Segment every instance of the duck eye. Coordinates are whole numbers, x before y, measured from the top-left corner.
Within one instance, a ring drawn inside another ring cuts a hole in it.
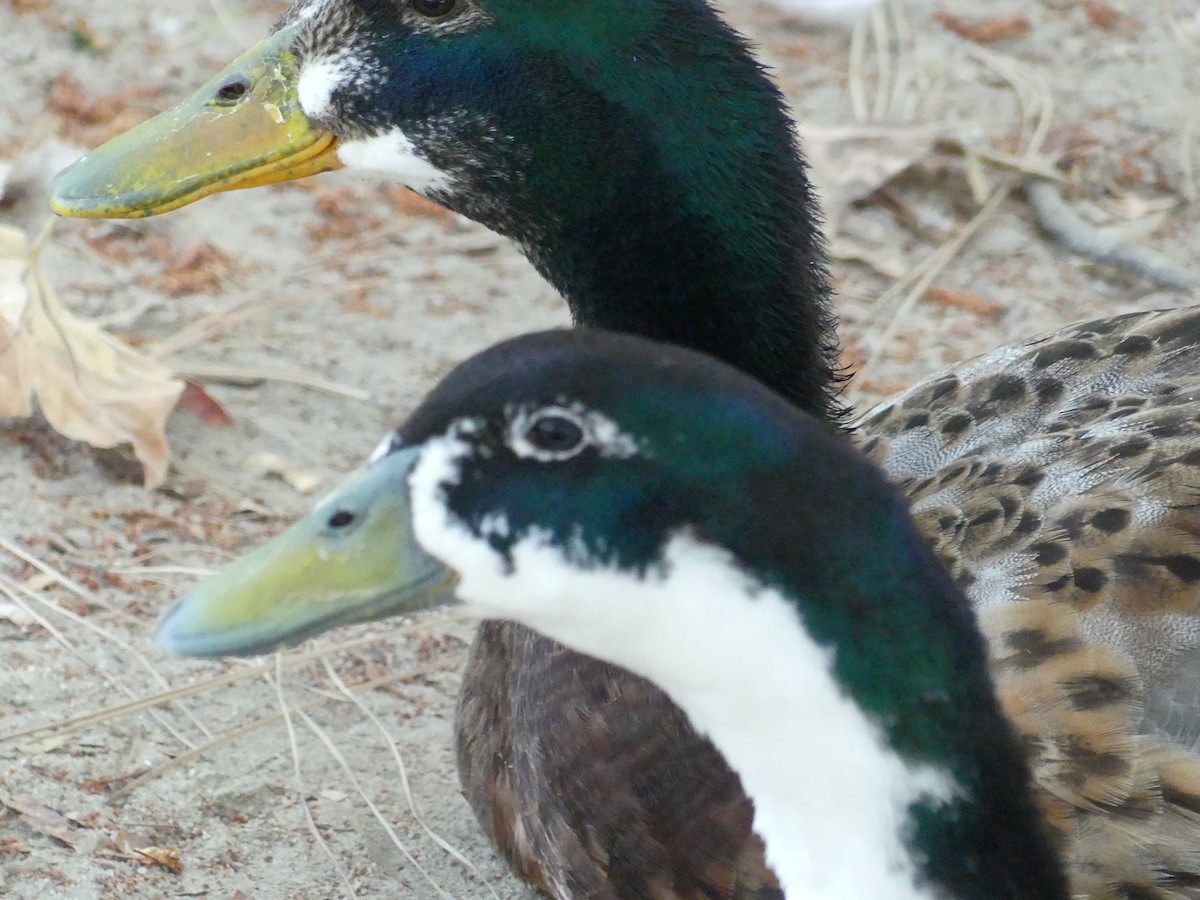
[[[327,523],[330,528],[339,529],[347,527],[355,521],[354,514],[345,510],[339,510],[330,516]]]
[[[439,20],[447,17],[456,10],[459,4],[459,0],[408,0],[409,6],[420,15],[428,19]]]
[[[536,449],[559,456],[570,453],[583,445],[585,434],[579,423],[573,419],[560,414],[545,414],[534,420],[529,426],[525,435],[530,444]]]

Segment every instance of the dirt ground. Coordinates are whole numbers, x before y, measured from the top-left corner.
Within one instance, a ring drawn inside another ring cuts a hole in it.
[[[530,897],[491,854],[458,790],[450,744],[451,718],[471,624],[438,617],[339,631],[286,658],[282,690],[292,711],[294,744],[281,717],[272,661],[198,662],[165,657],[149,640],[155,616],[195,576],[279,530],[357,463],[451,364],[507,335],[568,322],[565,307],[508,242],[395,188],[336,174],[293,185],[218,197],[158,219],[132,223],[59,222],[45,266],[66,305],[146,349],[171,338],[170,366],[201,378],[233,423],[181,409],[168,422],[175,462],[163,488],[147,493],[129,456],[64,440],[37,419],[0,421],[0,894],[18,898],[142,897],[311,898],[358,897]],[[1002,194],[976,219],[988,194],[1008,187],[1014,161],[1036,141],[1064,177],[1060,196],[1087,227],[1200,269],[1195,170],[1200,164],[1200,6],[1193,0],[1078,2],[1071,0],[914,1],[892,6],[859,32],[811,29],[758,1],[729,13],[760,45],[805,125],[838,229],[835,265],[847,361],[864,370],[851,389],[863,404],[981,351],[1080,319],[1188,302],[1127,267],[1093,262],[1046,237],[1023,190]],[[0,171],[10,175],[0,221],[36,231],[47,216],[39,174],[188,93],[266,29],[280,5],[258,0],[163,4],[144,0],[1,0],[0,65],[8,75],[0,111]],[[435,838],[413,817],[387,735],[404,761],[414,801]],[[931,258],[945,263],[926,277],[931,289],[907,303],[906,292]],[[258,474],[247,462],[275,453],[290,478]],[[911,162],[906,172],[879,191],[880,176]],[[947,29],[996,40],[980,49]],[[221,326],[210,332],[180,331],[201,319]],[[336,688],[330,670],[349,686],[360,708]]]

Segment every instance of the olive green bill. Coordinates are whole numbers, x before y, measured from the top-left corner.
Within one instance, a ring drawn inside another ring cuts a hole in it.
[[[219,192],[296,179],[341,167],[334,134],[310,122],[301,108],[298,95],[298,63],[291,49],[296,25],[272,34],[240,57],[186,101],[95,149],[62,172],[51,187],[50,207],[59,215],[83,218],[138,218],[166,212]]]
[[[398,450],[353,476],[285,532],[192,589],[161,618],[155,638],[167,649],[190,656],[249,655],[271,652],[340,625],[404,614],[451,602],[450,588],[457,579],[451,570],[424,552],[414,538],[406,478],[420,451],[419,447]]]

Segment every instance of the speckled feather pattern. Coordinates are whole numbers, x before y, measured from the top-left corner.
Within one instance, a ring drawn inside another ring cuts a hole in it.
[[[1041,802],[1069,865],[1075,895],[1099,898],[1200,897],[1200,649],[1200,309],[1131,314],[1075,326],[1024,344],[1007,347],[925,381],[868,413],[858,425],[863,448],[909,493],[915,517],[979,612],[1003,705],[1030,749]]]

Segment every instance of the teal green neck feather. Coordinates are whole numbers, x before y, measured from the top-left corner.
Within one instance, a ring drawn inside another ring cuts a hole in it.
[[[743,40],[700,0],[576,3],[491,0],[486,5],[495,22],[446,40],[406,35],[384,53],[400,70],[390,77],[415,86],[415,94],[385,99],[397,108],[388,114],[416,139],[432,162],[455,177],[457,185],[439,200],[516,240],[547,279],[564,294],[577,324],[639,334],[706,351],[753,375],[812,413],[836,418],[836,351],[817,208],[781,95],[751,56]]]
[[[703,430],[674,460],[677,473],[691,471],[690,483],[674,486],[684,508],[661,514],[688,521],[699,538],[731,550],[756,578],[794,600],[807,633],[834,652],[834,673],[847,694],[879,725],[888,744],[907,762],[945,768],[962,790],[951,801],[923,800],[910,807],[912,823],[908,841],[922,873],[946,897],[1066,897],[1061,868],[1034,807],[1025,756],[994,696],[984,644],[969,604],[934,557],[911,519],[905,499],[879,475],[809,424],[798,432],[788,426],[796,420],[758,398],[691,391],[684,397],[646,397],[627,422],[642,418],[647,427],[666,432],[663,409],[683,427]],[[803,551],[796,550],[797,535],[803,535]]]
[[[672,420],[695,437],[669,462],[658,456],[655,465],[674,468],[680,508],[659,514],[688,522],[699,538],[730,550],[760,581],[794,600],[807,633],[834,652],[834,673],[845,691],[877,722],[890,746],[906,761],[946,768],[962,791],[948,803],[932,801],[913,804],[910,844],[926,877],[949,897],[1066,897],[1061,867],[1035,810],[1025,756],[996,700],[988,667],[988,654],[969,604],[930,551],[910,516],[906,499],[875,470],[849,454],[839,440],[796,418],[772,399],[691,387],[684,395],[662,396],[643,390],[620,421],[637,434],[637,421],[660,433],[670,433]]]

